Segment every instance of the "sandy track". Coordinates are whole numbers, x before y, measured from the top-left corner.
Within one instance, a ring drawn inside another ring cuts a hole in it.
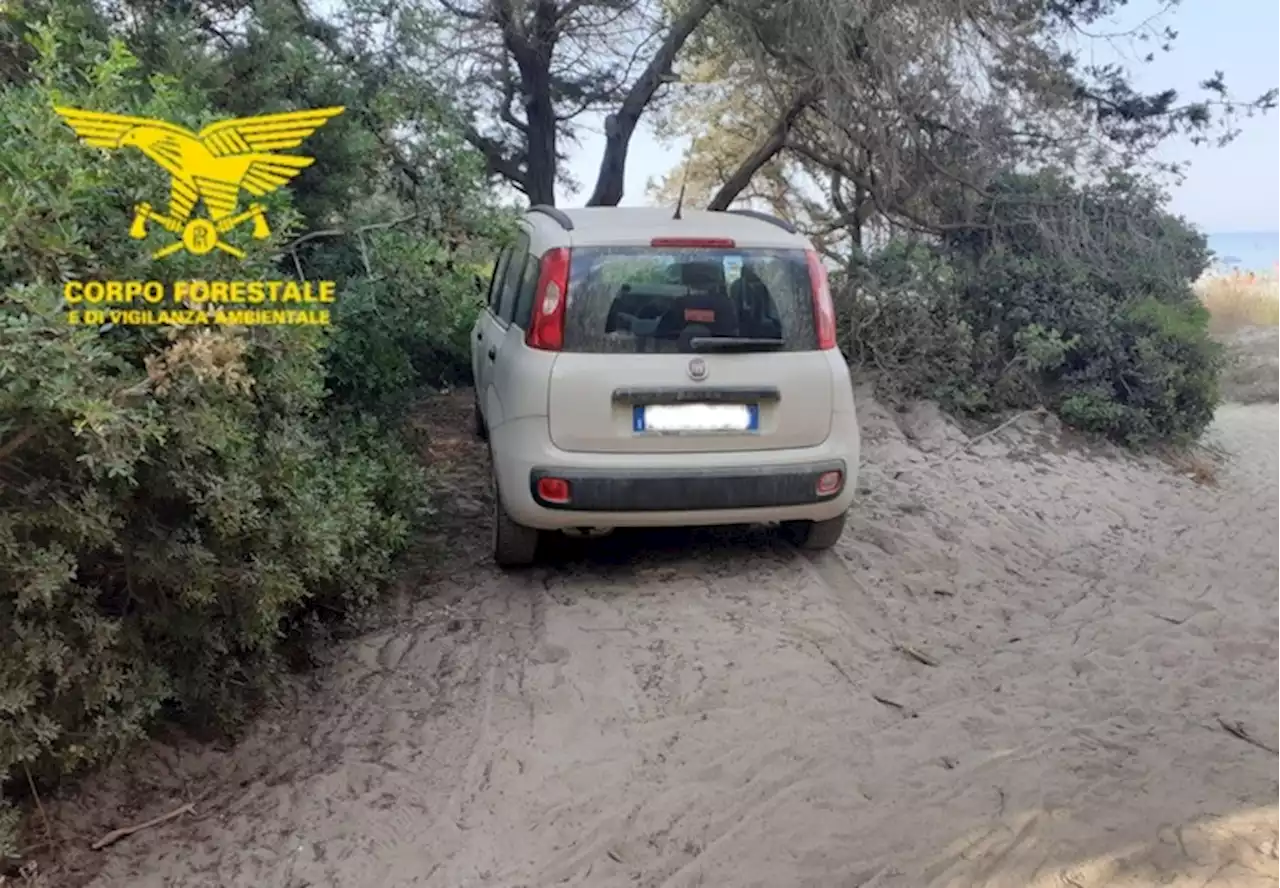
[[[1221,390],[1224,398],[1239,403],[1277,402],[1280,398],[1280,364],[1277,357],[1280,352],[1280,331],[1275,327],[1248,327],[1220,336],[1228,350],[1228,360],[1220,379]]]
[[[925,408],[899,417],[865,406],[865,491],[839,549],[808,558],[757,530],[624,535],[585,546],[563,545],[552,564],[515,579],[492,572],[476,539],[482,494],[463,489],[454,503],[452,578],[429,600],[404,598],[394,627],[349,646],[229,751],[158,745],[152,758],[94,781],[74,800],[52,806],[60,823],[87,836],[196,796],[201,817],[150,830],[108,850],[94,886],[421,886],[425,888],[583,886],[998,886],[1277,885],[1276,754],[1226,732],[1224,720],[1274,751],[1277,741],[1277,406],[1224,407],[1213,436],[1234,454],[1211,488],[1162,467],[1068,448],[1032,419],[958,453],[963,436]],[[475,446],[456,439],[464,465],[478,461]],[[465,419],[465,396],[449,407]]]

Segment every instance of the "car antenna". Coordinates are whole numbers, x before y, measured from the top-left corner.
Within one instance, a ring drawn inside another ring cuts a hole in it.
[[[684,166],[682,173],[682,180],[675,211],[672,218],[676,220],[682,220],[682,209],[685,196],[689,167],[693,153],[696,147],[697,139],[696,136],[692,141],[689,150],[686,155]]]

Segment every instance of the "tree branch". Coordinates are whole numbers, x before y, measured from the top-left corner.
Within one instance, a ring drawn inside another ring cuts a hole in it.
[[[502,121],[508,123],[520,132],[527,134],[528,130],[527,124],[516,117],[512,109],[513,104],[517,96],[518,87],[508,66],[504,64],[502,80],[503,90],[503,99],[500,109],[499,116]]]
[[[555,19],[558,25],[564,22],[585,5],[588,0],[568,0],[555,14]]]
[[[468,9],[448,0],[438,0],[443,8],[450,13],[459,17],[470,21],[479,22],[492,21],[491,13],[487,11],[479,11]]]
[[[526,173],[517,160],[506,155],[501,144],[496,140],[482,134],[471,125],[464,129],[464,137],[467,142],[481,152],[491,173],[501,176],[522,192],[527,193]]]
[[[709,210],[726,210],[750,182],[753,176],[785,146],[792,127],[800,116],[817,98],[817,86],[809,86],[799,92],[793,99],[766,139],[745,159],[715,194],[708,205]]]
[[[693,32],[721,0],[693,0],[688,9],[676,20],[646,67],[624,98],[617,112],[607,117],[605,126],[606,143],[596,184],[587,206],[617,206],[623,195],[625,180],[625,168],[630,139],[642,114],[670,72],[677,55]]]
[[[399,218],[383,222],[375,223],[349,229],[342,229],[338,228],[313,231],[303,235],[281,248],[285,250],[291,250],[302,244],[312,240],[324,237],[333,237],[354,234],[358,235],[372,231],[388,229],[417,219],[420,214],[414,213]]]
[[[299,30],[325,48],[339,61],[362,78],[374,83],[382,79],[381,73],[372,70],[363,59],[343,47],[340,34],[334,27],[321,20],[310,17],[300,0],[294,0],[293,6],[299,18]],[[363,120],[390,158],[392,162],[416,188],[422,186],[422,177],[412,163],[407,160],[397,146],[386,138],[368,112],[359,112],[357,116]]]
[[[0,445],[0,460],[5,459],[20,448],[28,441],[36,435],[40,428],[33,425],[25,428],[9,440]]]
[[[879,192],[874,177],[865,176],[853,168],[842,158],[825,153],[808,145],[794,141],[787,143],[786,148],[826,169],[836,171],[859,187],[865,190],[867,197],[878,212],[887,219],[924,234],[934,235],[947,231],[969,230],[982,227],[970,222],[952,223],[941,223],[925,219],[908,210],[897,200],[887,203]]]

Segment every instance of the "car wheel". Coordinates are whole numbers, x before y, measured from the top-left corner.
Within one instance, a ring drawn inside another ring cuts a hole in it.
[[[833,547],[842,535],[846,521],[846,513],[842,513],[836,517],[821,521],[790,521],[781,523],[784,537],[801,549],[810,550],[824,550]]]
[[[488,441],[488,432],[477,397],[473,401],[474,427],[474,434],[482,441]]]
[[[495,476],[492,483],[493,501],[493,549],[495,562],[502,568],[524,567],[532,564],[536,557],[540,534],[536,529],[524,526],[516,522],[510,517],[502,503],[501,497]]]

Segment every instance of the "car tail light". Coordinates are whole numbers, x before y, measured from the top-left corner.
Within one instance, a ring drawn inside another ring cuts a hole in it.
[[[558,352],[564,345],[564,326],[570,265],[570,251],[566,248],[556,248],[545,253],[541,259],[534,306],[526,340],[527,345],[532,348]]]
[[[571,496],[570,484],[567,480],[553,477],[544,477],[537,480],[537,495],[543,502],[555,504],[566,504],[570,502]]]
[[[828,350],[836,348],[836,328],[834,308],[830,291],[827,272],[816,251],[810,250],[806,252],[813,303],[815,326],[819,350]]]
[[[843,482],[843,473],[838,470],[833,470],[822,473],[819,477],[815,487],[817,495],[822,496],[826,496],[836,493],[841,489]]]
[[[735,240],[727,238],[700,238],[678,237],[660,237],[651,240],[650,245],[656,248],[697,248],[720,249],[733,249],[736,245]]]

